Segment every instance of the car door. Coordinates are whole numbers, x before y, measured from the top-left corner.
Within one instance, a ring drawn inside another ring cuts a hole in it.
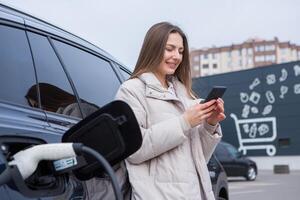
[[[225,143],[224,146],[227,150],[230,155],[231,155],[232,159],[232,171],[233,171],[235,176],[243,176],[246,172],[247,168],[248,168],[246,163],[241,154],[235,147],[228,143]]]
[[[223,144],[224,143],[219,143],[217,146],[215,153],[218,159],[221,163],[228,176],[235,176],[236,172],[237,168],[238,169],[235,162],[235,158],[233,156]]]
[[[1,160],[1,171],[5,169],[5,164],[10,157],[19,151],[33,145],[45,143],[49,141],[57,141],[58,135],[50,130],[49,122],[48,124],[45,113],[41,108],[37,92],[30,93],[33,91],[37,91],[37,82],[30,48],[24,27],[18,25],[14,26],[10,21],[9,25],[4,24],[0,24],[0,53],[1,51],[0,58],[1,69],[0,78],[0,140],[1,150],[0,154]],[[2,199],[32,199],[24,196],[14,187],[10,183],[10,185],[1,186],[0,193]],[[44,185],[42,186],[45,188],[48,186]]]

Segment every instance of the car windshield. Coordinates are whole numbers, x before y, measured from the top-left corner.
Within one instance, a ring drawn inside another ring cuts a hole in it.
[[[240,154],[235,147],[229,144],[224,144],[224,145],[229,152],[234,158],[235,156],[235,158],[240,156]]]

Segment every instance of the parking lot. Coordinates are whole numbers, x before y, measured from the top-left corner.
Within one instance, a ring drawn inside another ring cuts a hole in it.
[[[229,188],[229,194],[230,200],[251,200],[255,199],[256,200],[272,200],[295,199],[299,199],[300,189],[300,171],[291,171],[290,174],[273,174],[273,171],[260,171],[256,180],[251,182],[247,181],[242,178],[228,178]]]

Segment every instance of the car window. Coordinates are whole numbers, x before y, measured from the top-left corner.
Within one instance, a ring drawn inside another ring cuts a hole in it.
[[[29,46],[27,38],[24,30],[19,29],[2,25],[0,25],[0,63],[1,67],[0,80],[0,99],[14,103],[20,104],[24,105],[29,106],[27,98],[27,94],[31,86],[35,85],[36,82],[33,64]]]
[[[116,64],[120,69],[121,73],[125,80],[128,80],[130,78],[131,74],[120,65],[116,63]]]
[[[232,157],[238,157],[239,153],[235,147],[229,144],[225,144],[225,146],[229,153]]]
[[[125,79],[126,80],[130,78],[130,74],[122,69],[121,68],[121,72],[122,74]]]
[[[59,41],[54,40],[54,44],[62,59],[65,66],[71,77],[73,81],[79,96],[84,102],[83,110],[84,114],[90,114],[93,110],[93,106],[96,106],[98,108],[109,102],[113,100],[118,89],[120,85],[120,82],[112,68],[109,62],[99,57],[75,47]]]
[[[215,153],[215,154],[219,160],[222,160],[230,157],[230,155],[228,151],[224,146],[223,144],[219,143],[216,148]]]
[[[76,98],[70,84],[64,71],[51,45],[46,37],[41,35],[29,32],[28,35],[30,42],[31,46],[39,84],[39,88],[41,100],[41,105],[44,110],[57,113],[67,115],[71,114],[65,111],[71,106],[77,106],[78,113],[80,114]],[[31,93],[35,93],[37,89],[32,89]],[[80,115],[75,117],[81,117]]]

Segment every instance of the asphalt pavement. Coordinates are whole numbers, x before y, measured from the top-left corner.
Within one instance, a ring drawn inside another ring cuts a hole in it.
[[[279,200],[300,199],[300,171],[292,171],[288,174],[275,174],[270,169],[265,171],[259,171],[258,178],[254,181],[247,181],[243,178],[228,178],[229,190],[229,200]]]

